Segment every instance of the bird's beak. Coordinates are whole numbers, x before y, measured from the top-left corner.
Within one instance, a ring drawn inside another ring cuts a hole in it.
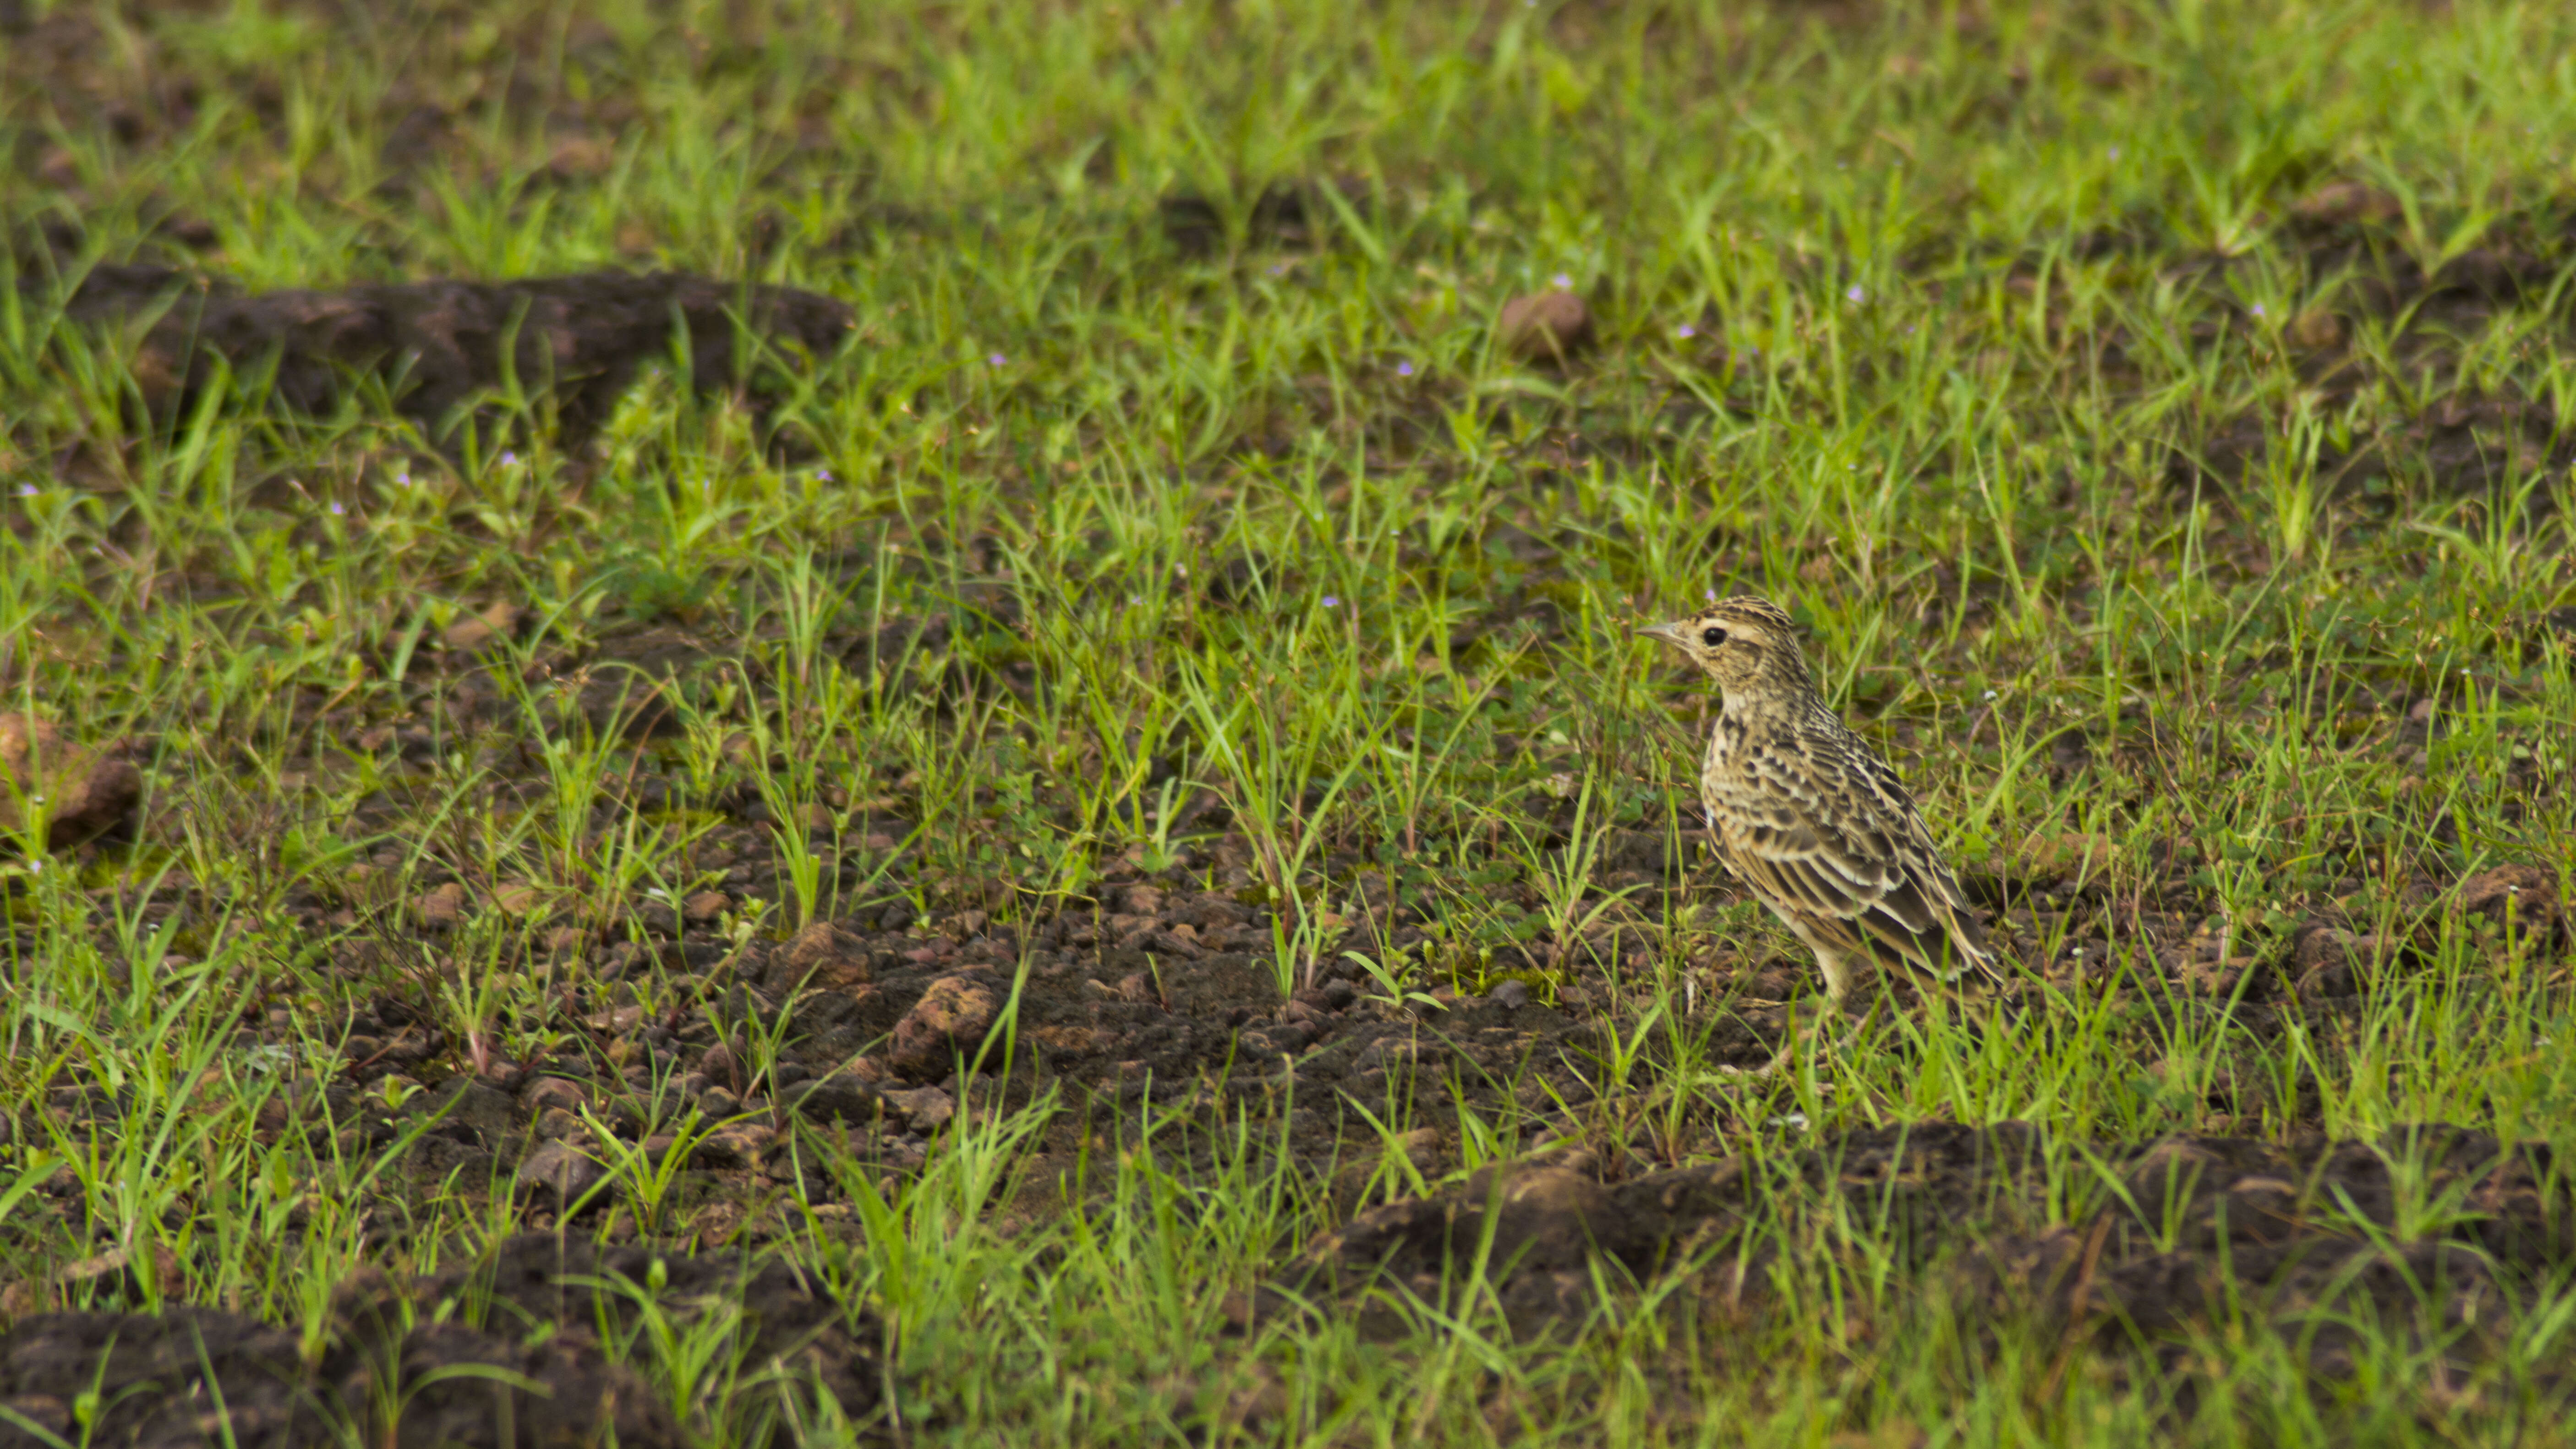
[[[1653,638],[1676,647],[1687,647],[1688,639],[1686,626],[1681,621],[1640,626],[1635,629],[1637,634]]]

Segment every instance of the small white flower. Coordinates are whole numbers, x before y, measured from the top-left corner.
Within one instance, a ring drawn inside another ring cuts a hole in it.
[[[1989,702],[1996,700],[1998,697],[1998,691],[1991,689],[1987,689],[1982,696],[1983,700]]]

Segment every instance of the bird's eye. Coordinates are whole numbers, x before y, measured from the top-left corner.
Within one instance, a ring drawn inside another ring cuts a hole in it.
[[[1701,638],[1704,646],[1713,649],[1724,645],[1728,637],[1725,629],[1716,627],[1711,627],[1703,631]]]

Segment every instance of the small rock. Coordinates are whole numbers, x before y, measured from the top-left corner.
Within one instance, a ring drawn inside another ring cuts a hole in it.
[[[586,1024],[596,1031],[615,1036],[622,1036],[634,1030],[644,1020],[645,1008],[637,1003],[595,1012],[586,1018]]]
[[[130,821],[140,801],[141,774],[119,747],[83,746],[66,738],[58,724],[29,714],[0,714],[0,834],[26,828],[20,799],[43,814],[47,851],[63,851]]]
[[[545,938],[545,945],[550,954],[560,958],[577,957],[585,953],[590,942],[590,932],[578,927],[560,927],[548,932]]]
[[[1554,291],[1513,298],[1502,307],[1497,324],[1497,339],[1504,353],[1522,362],[1564,361],[1588,347],[1594,339],[1594,320],[1584,299],[1569,291]]]
[[[507,637],[522,613],[520,606],[505,601],[492,603],[479,612],[457,619],[442,633],[442,642],[450,651],[469,652],[480,649],[498,638]]]
[[[557,1210],[567,1209],[606,1178],[606,1168],[568,1140],[543,1141],[523,1161],[513,1182],[516,1195],[550,1194]]]
[[[2224,997],[2233,992],[2242,973],[2250,963],[2249,958],[2237,957],[2218,961],[2191,960],[2180,963],[2176,974],[2184,987],[2196,994],[2210,998]]]
[[[961,1056],[970,1056],[982,1045],[999,1008],[992,991],[969,977],[951,975],[932,982],[918,1002],[896,1023],[888,1061],[899,1073],[916,1079],[945,1074]]]
[[[539,1115],[532,1129],[533,1137],[540,1142],[576,1142],[586,1136],[586,1126],[576,1114],[559,1106],[548,1108]]]
[[[2290,210],[2302,221],[2321,226],[2347,225],[2361,221],[2384,221],[2402,216],[2402,206],[2385,192],[2358,181],[2339,180],[2325,184],[2296,203]]]
[[[517,917],[524,917],[536,913],[540,899],[538,889],[532,884],[523,880],[506,882],[495,889],[490,900],[492,908],[504,914]]]
[[[816,920],[797,933],[770,969],[769,984],[782,992],[803,989],[839,990],[871,981],[871,971],[858,937],[835,923]]]
[[[682,915],[690,924],[702,926],[715,923],[733,904],[730,898],[723,893],[709,890],[692,894],[683,902]]]
[[[1149,918],[1160,914],[1164,901],[1164,895],[1160,889],[1149,885],[1137,884],[1126,887],[1122,895],[1122,913]]]
[[[780,1100],[802,1116],[825,1122],[837,1121],[849,1125],[863,1125],[875,1119],[880,1110],[881,1098],[876,1089],[848,1075],[836,1075],[808,1083],[801,1083],[780,1091]]]
[[[710,1047],[700,1058],[697,1069],[704,1073],[711,1083],[735,1089],[745,1085],[739,1058],[728,1045],[719,1043]]]
[[[743,1169],[757,1166],[768,1151],[776,1136],[774,1128],[756,1123],[742,1123],[719,1129],[700,1140],[690,1154],[691,1165],[711,1169]]]
[[[2339,345],[2343,339],[2344,331],[2341,319],[2328,309],[2321,306],[2308,308],[2297,314],[2287,330],[2292,343],[2311,350],[2325,350]]]
[[[1436,1129],[1427,1127],[1413,1129],[1398,1136],[1389,1145],[1389,1150],[1402,1156],[1418,1170],[1428,1172],[1437,1165],[1440,1154],[1440,1136]]]
[[[521,1094],[523,1105],[533,1114],[542,1116],[547,1111],[558,1109],[577,1114],[588,1101],[587,1093],[579,1084],[557,1077],[544,1077],[525,1088]]]
[[[1499,983],[1489,995],[1494,1005],[1506,1010],[1516,1010],[1527,1005],[1531,999],[1527,984],[1518,978],[1511,978]]]
[[[424,929],[439,930],[452,928],[462,917],[467,895],[462,883],[448,882],[421,894],[415,901],[415,910]]]
[[[1357,1054],[1352,1064],[1355,1071],[1386,1070],[1410,1064],[1418,1054],[1416,1044],[1400,1036],[1385,1036],[1371,1042]]]
[[[2325,923],[2315,923],[2302,927],[2293,937],[2292,966],[2295,988],[2303,999],[2347,998],[2358,993],[2356,939],[2351,933]]]
[[[903,1118],[913,1132],[926,1133],[935,1130],[952,1119],[955,1112],[955,1101],[947,1092],[936,1087],[923,1087],[904,1091],[890,1091],[882,1094],[884,1102]]]

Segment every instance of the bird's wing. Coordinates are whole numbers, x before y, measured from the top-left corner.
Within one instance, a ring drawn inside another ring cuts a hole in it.
[[[1754,804],[1726,811],[1721,834],[1733,862],[1762,897],[1795,912],[1839,944],[1935,989],[1956,989],[1966,977],[1988,985],[2001,980],[1964,898],[1910,799],[1890,769],[1856,746],[1809,738],[1793,751],[1766,751],[1746,762],[1762,784]]]

